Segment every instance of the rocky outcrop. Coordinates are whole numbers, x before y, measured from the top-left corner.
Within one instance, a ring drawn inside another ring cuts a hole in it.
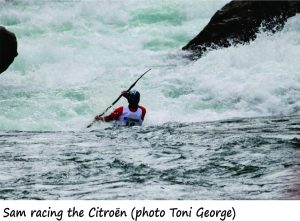
[[[189,50],[193,52],[194,58],[198,58],[209,48],[213,49],[220,47],[226,47],[240,43],[245,43],[255,39],[257,34],[261,28],[270,31],[274,32],[282,29],[287,19],[300,11],[300,1],[249,1],[233,0],[224,6],[221,10],[217,11],[205,28],[193,39],[185,46],[184,45],[183,50]]]
[[[15,34],[11,32],[4,28],[5,27],[0,26],[0,73],[4,72],[14,60],[14,58],[18,55],[17,50],[17,40]]]

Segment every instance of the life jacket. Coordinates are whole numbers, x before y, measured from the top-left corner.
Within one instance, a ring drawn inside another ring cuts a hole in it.
[[[120,115],[118,124],[124,126],[141,126],[143,121],[142,118],[142,110],[139,106],[138,109],[134,112],[130,111],[129,107],[128,106],[124,106],[123,108],[123,112],[121,116]]]

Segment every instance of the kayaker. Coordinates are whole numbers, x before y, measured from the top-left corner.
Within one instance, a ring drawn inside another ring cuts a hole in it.
[[[97,115],[94,120],[106,122],[117,121],[119,125],[130,126],[139,126],[143,123],[146,112],[146,108],[142,106],[138,105],[140,100],[140,94],[138,91],[134,90],[130,90],[129,92],[125,91],[122,92],[122,96],[126,98],[128,102],[128,106],[122,106],[115,109],[110,115],[102,117],[102,116]]]

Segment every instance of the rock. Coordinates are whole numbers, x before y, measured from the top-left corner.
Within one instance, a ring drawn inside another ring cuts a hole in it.
[[[11,32],[4,28],[5,27],[0,26],[0,73],[4,72],[14,60],[14,58],[18,55],[17,50],[17,40],[15,34]]]
[[[256,38],[256,35],[261,27],[265,30],[275,32],[280,30],[283,28],[284,24],[289,17],[296,15],[300,10],[300,1],[249,1],[233,0],[227,4],[220,10],[216,12],[207,25],[200,33],[185,46],[184,45],[183,50],[189,50],[193,52],[193,58],[199,58],[206,51],[210,48],[214,49],[220,47],[227,47],[241,43],[246,43]]]

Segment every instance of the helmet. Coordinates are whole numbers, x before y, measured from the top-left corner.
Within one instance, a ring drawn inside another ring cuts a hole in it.
[[[139,92],[135,90],[133,90],[129,91],[129,93],[127,99],[130,105],[131,104],[135,104],[137,105],[139,103],[140,99],[140,94]]]

